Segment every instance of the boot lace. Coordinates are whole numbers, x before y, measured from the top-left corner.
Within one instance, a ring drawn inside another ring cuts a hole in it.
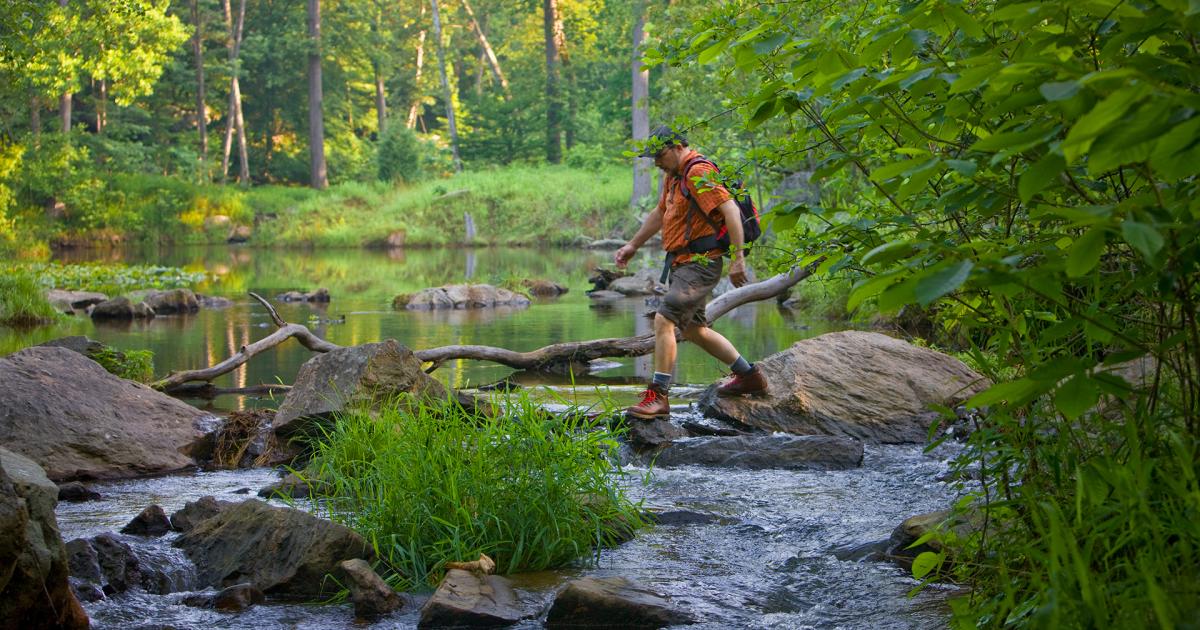
[[[640,401],[638,406],[645,406],[655,402],[658,397],[658,393],[652,389],[648,389],[643,392],[641,401]]]

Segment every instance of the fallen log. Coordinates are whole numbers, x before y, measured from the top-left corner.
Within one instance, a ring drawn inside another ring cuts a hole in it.
[[[447,361],[462,359],[490,361],[521,370],[584,373],[589,362],[601,358],[642,356],[654,351],[654,339],[652,333],[640,336],[557,343],[527,352],[519,352],[497,347],[476,345],[455,345],[415,351],[414,355],[420,360],[432,364],[426,371],[433,372]],[[312,352],[327,352],[341,347],[318,337],[303,325],[285,322],[265,299],[254,293],[249,294],[265,307],[278,329],[269,336],[241,348],[229,358],[208,368],[175,372],[152,384],[153,388],[176,394],[193,388],[184,384],[194,382],[208,382],[243,365],[253,357],[293,337]],[[705,311],[707,321],[713,322],[739,306],[779,295],[813,273],[818,265],[824,261],[823,257],[802,268],[797,267],[766,280],[728,291],[709,303]]]
[[[315,352],[327,352],[341,347],[317,336],[304,326],[285,322],[265,299],[251,291],[250,295],[261,303],[267,310],[278,329],[270,335],[260,340],[241,347],[239,351],[225,360],[207,368],[174,372],[150,385],[154,388],[162,391],[171,392],[185,383],[196,381],[208,382],[243,365],[251,358],[291,338],[295,338],[306,348]]]

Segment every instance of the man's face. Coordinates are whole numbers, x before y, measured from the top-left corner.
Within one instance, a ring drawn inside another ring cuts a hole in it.
[[[680,145],[672,145],[663,148],[654,156],[654,165],[658,168],[668,173],[673,172],[678,168]]]

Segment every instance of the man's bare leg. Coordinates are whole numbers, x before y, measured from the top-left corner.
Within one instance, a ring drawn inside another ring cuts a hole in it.
[[[721,334],[706,326],[692,325],[685,329],[683,334],[684,338],[700,347],[727,366],[739,357],[739,353],[730,341]]]
[[[656,372],[669,374],[673,373],[677,355],[677,345],[675,337],[675,323],[656,312],[654,320],[655,346],[654,359],[654,368]]]

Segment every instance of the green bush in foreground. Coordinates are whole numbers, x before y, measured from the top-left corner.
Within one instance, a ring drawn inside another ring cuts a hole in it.
[[[59,315],[47,300],[42,288],[32,274],[19,270],[10,270],[0,275],[0,324],[12,326],[31,326],[50,323],[56,321]]]
[[[323,480],[316,505],[332,519],[359,531],[397,575],[395,579],[404,589],[434,584],[445,562],[475,560],[483,552],[495,559],[500,574],[565,566],[619,540],[642,523],[638,507],[625,496],[621,471],[610,455],[617,449],[613,434],[594,419],[550,417],[524,396],[503,401],[509,412],[498,419],[481,420],[467,415],[454,401],[438,405],[393,405],[379,414],[352,413],[341,416],[322,441],[314,445],[314,457],[306,476]]]
[[[119,351],[109,347],[88,353],[89,357],[98,363],[107,371],[121,378],[144,383],[150,382],[153,378],[153,363],[154,355],[152,350],[133,350]]]

